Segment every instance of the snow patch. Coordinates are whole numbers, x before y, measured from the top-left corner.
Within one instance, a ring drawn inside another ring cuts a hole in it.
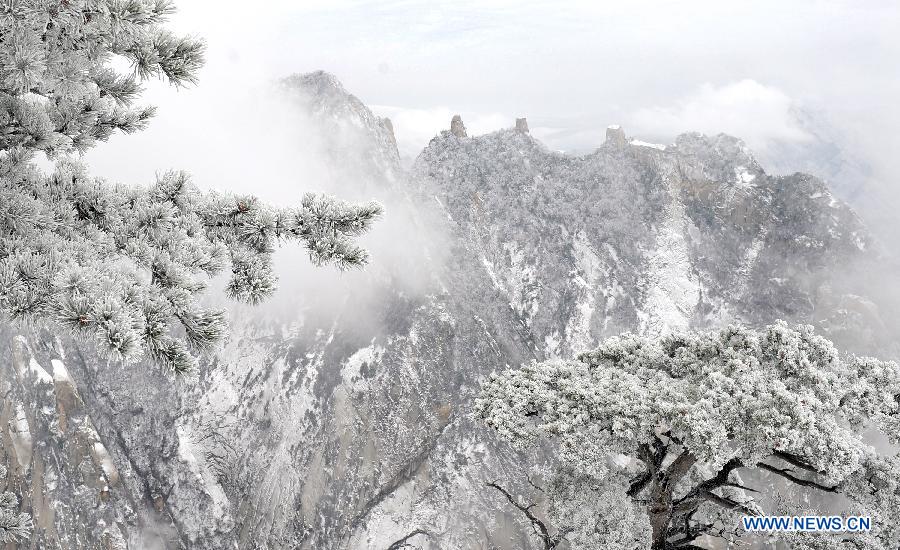
[[[110,484],[114,484],[119,480],[119,475],[110,454],[104,445],[98,441],[93,444],[91,451],[94,459],[103,472],[107,480]]]
[[[202,485],[207,493],[211,498],[213,506],[212,513],[216,518],[227,518],[230,504],[222,488],[215,480],[213,475],[207,468],[202,466],[193,448],[194,444],[191,438],[192,433],[188,426],[179,426],[176,431],[178,438],[178,458],[187,465],[190,471]]]
[[[735,184],[740,187],[753,187],[752,182],[756,179],[756,175],[748,171],[747,167],[743,166],[737,166],[734,168],[735,176]]]
[[[396,489],[386,498],[379,503],[377,508],[371,511],[367,517],[364,527],[353,534],[351,548],[385,548],[412,532],[410,525],[420,525],[424,523],[425,515],[418,510],[415,483],[407,482]],[[412,543],[424,541],[428,538],[420,535],[409,540],[411,548],[417,548]]]
[[[367,385],[367,377],[362,371],[363,367],[373,368],[374,364],[377,363],[384,351],[382,347],[374,345],[374,338],[372,344],[366,347],[360,349],[353,353],[344,363],[341,370],[341,374],[343,382],[347,387],[356,390],[363,390]]]
[[[22,403],[17,403],[15,409],[15,418],[10,422],[9,431],[18,464],[23,474],[28,472],[30,468],[33,445],[33,441],[24,407]]]
[[[499,280],[494,270],[493,264],[486,258],[482,256],[482,262],[487,271],[488,274],[493,283],[494,287],[500,290],[505,290]]]
[[[591,326],[596,307],[596,289],[604,274],[603,262],[587,238],[584,232],[580,231],[572,242],[575,255],[576,266],[573,281],[580,289],[578,300],[575,308],[576,312],[568,321],[565,328],[565,334],[568,345],[571,351],[586,350],[593,342]]]
[[[453,222],[454,220],[451,214],[450,213],[449,209],[446,208],[437,195],[434,195],[433,197],[435,201],[436,201],[440,208],[442,210],[446,213],[448,221]]]
[[[510,305],[521,319],[529,326],[539,307],[538,299],[539,291],[534,265],[527,262],[524,251],[514,242],[503,243],[503,249],[509,258],[509,268],[505,271],[508,275],[505,281],[510,300]]]
[[[53,384],[53,377],[32,357],[29,362],[29,370],[39,383],[46,384]]]
[[[544,340],[545,348],[545,354],[549,357],[559,357],[561,341],[560,335],[557,330],[551,333],[546,335]]]
[[[640,332],[647,335],[658,336],[677,330],[688,328],[690,319],[701,297],[700,285],[691,269],[688,244],[683,226],[685,217],[684,206],[679,200],[674,198],[666,210],[666,214],[655,243],[654,249],[649,256],[647,272],[641,286],[644,291],[644,309],[639,313],[640,323]]]
[[[866,242],[858,232],[853,232],[852,235],[853,241],[857,248],[861,251],[865,251],[867,248]]]
[[[737,283],[737,292],[741,295],[746,292],[751,274],[759,254],[764,246],[768,230],[767,228],[763,228],[760,232],[754,239],[746,252],[736,275]]]
[[[71,385],[75,385],[74,384],[63,362],[58,359],[52,359],[51,363],[53,374],[53,381],[57,383],[63,383]]]
[[[643,147],[651,148],[662,151],[666,151],[666,145],[660,144],[651,143],[635,139],[632,139],[630,142],[631,145]]]

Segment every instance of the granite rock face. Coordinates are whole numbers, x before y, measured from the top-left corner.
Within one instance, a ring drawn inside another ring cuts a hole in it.
[[[148,365],[119,365],[99,359],[86,347],[43,331],[3,328],[0,390],[3,394],[0,459],[11,465],[11,484],[35,516],[36,531],[29,548],[209,548],[386,549],[405,536],[413,549],[538,549],[532,530],[483,484],[498,480],[513,488],[524,486],[524,458],[479,426],[470,413],[480,380],[494,370],[587,349],[605,337],[629,330],[655,334],[686,327],[713,327],[731,322],[764,323],[779,318],[813,323],[832,338],[863,351],[892,340],[878,305],[838,274],[877,260],[870,237],[853,212],[816,179],[802,174],[769,177],[738,138],[685,134],[666,147],[630,139],[620,127],[607,130],[607,142],[590,155],[570,156],[550,151],[520,127],[467,138],[461,121],[433,139],[406,173],[400,168],[392,128],[324,72],[288,78],[286,88],[332,140],[325,159],[347,179],[363,178],[367,190],[398,196],[411,207],[398,258],[374,262],[362,283],[342,287],[339,298],[307,295],[273,309],[232,307],[231,335],[224,349],[192,379],[177,380]],[[529,462],[546,458],[537,450]]]

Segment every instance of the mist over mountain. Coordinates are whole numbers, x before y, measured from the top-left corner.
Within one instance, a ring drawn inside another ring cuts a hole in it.
[[[470,414],[481,380],[495,370],[587,350],[604,338],[627,331],[656,336],[677,329],[719,327],[732,323],[759,325],[779,319],[807,323],[849,350],[897,358],[895,298],[883,292],[882,248],[845,201],[855,197],[858,167],[823,137],[814,152],[788,150],[762,164],[738,137],[684,133],[667,145],[643,142],[612,125],[596,151],[575,156],[550,150],[530,134],[526,120],[486,135],[467,135],[464,119],[450,121],[407,168],[402,167],[391,122],[376,115],[326,72],[286,78],[279,93],[310,122],[308,143],[336,185],[354,185],[352,192],[385,200],[386,226],[371,235],[372,266],[338,281],[334,289],[316,292],[328,271],[301,282],[280,266],[283,289],[268,306],[232,308],[230,338],[193,379],[174,379],[150,364],[129,368],[99,357],[85,344],[42,330],[3,325],[0,388],[3,394],[1,455],[19,466],[9,474],[40,526],[31,548],[211,548],[387,549],[404,538],[415,548],[539,548],[528,524],[484,483],[498,480],[511,487],[528,487],[520,454],[491,435]],[[802,157],[814,175],[784,171]],[[534,461],[551,461],[537,449]]]

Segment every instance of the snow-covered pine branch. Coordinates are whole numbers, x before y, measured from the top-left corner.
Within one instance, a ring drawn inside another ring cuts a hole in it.
[[[198,296],[205,288],[205,278],[230,267],[229,295],[236,299],[256,304],[275,289],[270,256],[278,241],[301,241],[315,264],[333,263],[342,269],[366,263],[366,252],[352,242],[382,213],[378,203],[352,205],[327,197],[305,196],[297,208],[274,208],[252,198],[199,192],[182,172],[168,172],[149,188],[112,185],[90,177],[68,154],[82,152],[119,130],[128,133],[142,129],[154,109],[134,106],[143,80],[158,76],[177,86],[194,83],[203,61],[203,42],[195,38],[174,36],[162,25],[175,8],[170,0],[11,0],[0,5],[0,313],[14,318],[56,322],[81,335],[95,336],[112,356],[130,360],[146,355],[180,373],[195,365],[197,355],[220,340],[226,328],[224,313],[199,307]],[[32,164],[33,155],[43,152],[58,163],[52,176],[44,176]],[[129,60],[133,70],[120,75],[110,65],[115,56]]]
[[[153,77],[161,77],[178,86],[196,82],[196,75],[203,62],[204,43],[197,38],[175,36],[163,26],[167,16],[174,12],[173,3],[169,0],[8,0],[0,8],[0,149],[5,151],[18,146],[45,152],[52,156],[73,151],[85,151],[98,141],[106,140],[115,130],[130,133],[142,129],[154,112],[153,108],[133,105],[140,95],[140,81]],[[116,57],[130,62],[133,70],[127,74],[117,73],[109,64]]]
[[[30,515],[19,511],[19,500],[12,492],[0,492],[0,543],[9,543],[26,540],[30,537],[33,526],[33,521]],[[4,480],[7,476],[7,469],[4,465],[0,465],[0,481]]]
[[[0,310],[17,319],[52,320],[80,335],[95,336],[113,357],[129,360],[146,355],[178,372],[189,371],[195,361],[193,351],[204,351],[221,339],[226,328],[224,312],[200,307],[197,296],[206,288],[205,280],[230,266],[231,278],[226,291],[235,299],[257,304],[277,287],[271,264],[272,253],[277,242],[291,240],[303,243],[315,264],[333,263],[344,268],[364,264],[367,253],[351,242],[381,213],[377,203],[353,206],[322,197],[306,195],[298,208],[274,208],[253,198],[199,192],[182,172],[166,172],[149,188],[111,185],[88,176],[77,162],[61,162],[49,178],[14,163],[7,156],[0,164]]]
[[[564,460],[584,474],[621,485],[624,492],[645,513],[651,529],[646,542],[652,549],[687,548],[703,537],[733,538],[738,516],[761,512],[752,494],[765,488],[748,486],[739,473],[743,471],[776,476],[788,484],[845,496],[852,505],[851,513],[872,515],[874,530],[868,536],[851,538],[866,548],[896,549],[900,543],[900,529],[892,517],[900,507],[900,457],[881,456],[864,440],[862,432],[875,427],[896,444],[900,428],[900,368],[896,363],[858,357],[841,357],[831,342],[804,326],[793,329],[781,322],[759,331],[734,326],[717,332],[682,333],[655,339],[628,334],[609,339],[596,350],[569,361],[553,360],[491,375],[476,403],[477,414],[501,435],[522,446],[542,436],[558,441]]]

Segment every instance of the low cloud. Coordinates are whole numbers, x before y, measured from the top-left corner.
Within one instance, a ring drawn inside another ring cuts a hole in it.
[[[683,132],[696,131],[708,134],[727,133],[741,138],[756,152],[762,155],[776,147],[808,144],[815,139],[804,127],[798,116],[798,103],[779,88],[750,79],[745,79],[723,85],[703,84],[692,93],[669,104],[638,108],[616,120],[604,121],[595,116],[559,119],[550,118],[551,113],[539,113],[532,125],[532,133],[551,148],[577,152],[589,151],[603,143],[605,124],[622,123],[629,135],[667,143]],[[448,129],[453,114],[461,114],[470,135],[478,135],[513,126],[515,116],[499,113],[456,111],[448,107],[417,108],[377,105],[372,110],[392,120],[401,156],[414,158],[440,130]]]
[[[795,102],[780,89],[762,84],[752,79],[747,79],[719,86],[704,84],[695,92],[668,106],[656,106],[637,110],[631,117],[626,130],[636,135],[658,138],[670,139],[684,131],[697,131],[708,134],[727,133],[741,138],[754,150],[762,152],[777,144],[809,142],[812,138],[801,126],[797,119]]]

